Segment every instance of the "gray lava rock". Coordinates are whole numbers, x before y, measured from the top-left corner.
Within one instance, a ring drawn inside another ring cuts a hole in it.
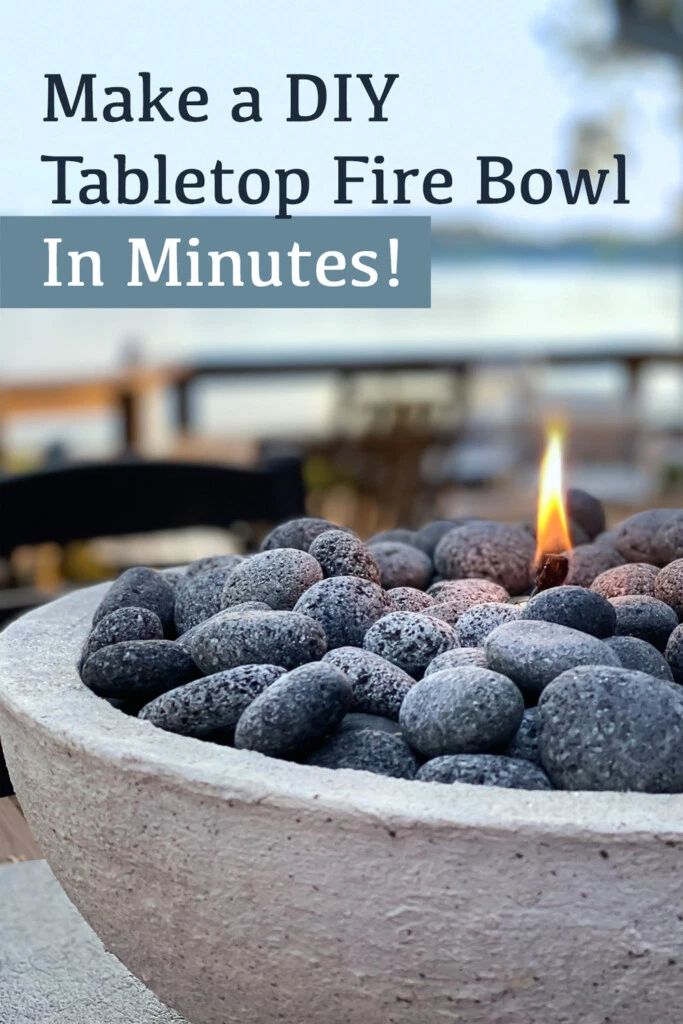
[[[259,553],[235,567],[225,581],[223,592],[223,606],[227,608],[246,601],[263,601],[275,610],[292,610],[304,591],[323,578],[322,569],[316,560],[308,553],[292,548],[279,548]]]
[[[86,639],[79,658],[78,665],[79,673],[88,656],[103,648],[123,641],[164,639],[163,627],[157,614],[145,608],[126,607],[119,609],[101,618]]]
[[[651,509],[636,514],[626,519],[615,527],[615,547],[628,561],[641,563],[662,564],[658,559],[655,540],[660,529],[681,510],[663,509]]]
[[[380,579],[380,570],[370,550],[355,536],[342,530],[329,530],[320,534],[310,545],[309,552],[319,563],[325,578],[341,576],[359,576],[379,585]]]
[[[332,663],[344,673],[350,681],[353,693],[352,709],[357,712],[381,716],[390,719],[398,719],[399,711],[405,696],[414,683],[412,677],[395,665],[376,654],[353,647],[339,647],[324,656],[323,661]]]
[[[558,586],[541,592],[530,599],[522,612],[522,619],[539,620],[557,623],[602,639],[613,635],[616,627],[616,613],[609,601],[598,592],[575,586]]]
[[[604,508],[600,500],[584,490],[576,488],[570,488],[566,494],[567,507],[570,519],[581,526],[591,540],[605,530],[606,520]]]
[[[340,724],[338,729],[338,733],[350,731],[365,730],[381,731],[396,735],[401,735],[401,727],[397,721],[384,717],[378,715],[355,712],[350,712],[345,715]]]
[[[461,647],[446,651],[438,655],[430,662],[425,671],[425,677],[445,669],[458,668],[462,666],[473,665],[484,668],[489,668],[485,651],[480,647]]]
[[[445,534],[457,526],[462,525],[471,520],[468,516],[451,520],[438,520],[430,522],[426,524],[418,530],[415,536],[414,543],[431,558],[438,543]]]
[[[472,578],[459,580],[444,580],[434,583],[429,589],[428,593],[433,599],[435,603],[448,606],[449,619],[455,620],[472,606],[486,603],[507,603],[510,598],[508,591],[500,585],[489,580]]]
[[[433,658],[444,651],[459,646],[457,636],[453,628],[443,621],[420,613],[400,612],[392,612],[377,621],[366,633],[363,646],[367,650],[382,657],[401,668],[414,678],[419,678]]]
[[[678,619],[673,609],[663,602],[653,597],[645,596],[624,596],[610,599],[615,609],[617,618],[615,632],[619,636],[633,636],[645,640],[661,651],[665,649],[669,636],[678,624]]]
[[[445,578],[455,579],[472,577],[488,579],[500,584],[511,594],[519,594],[528,589],[535,548],[533,539],[521,526],[485,521],[475,521],[456,528],[445,534],[437,545],[434,556],[435,570]]]
[[[423,755],[430,758],[445,754],[478,753],[492,751],[508,742],[519,728],[524,712],[524,701],[521,693],[511,680],[495,672],[474,666],[466,666],[432,673],[413,686],[404,699],[400,712],[399,719],[403,734],[412,747]]]
[[[143,567],[134,567],[125,571],[114,581],[93,615],[93,625],[97,625],[104,617],[119,609],[127,607],[144,608],[154,612],[160,618],[165,635],[170,635],[174,627],[173,617],[175,600],[174,588],[159,571]]]
[[[491,602],[472,606],[460,616],[457,626],[457,633],[462,647],[480,647],[484,645],[486,639],[493,630],[503,623],[513,621],[520,617],[520,608],[511,604]]]
[[[301,666],[286,674],[266,688],[244,711],[236,726],[234,741],[237,748],[254,750],[271,756],[282,757],[305,752],[337,728],[351,704],[352,696],[350,682],[342,672],[331,664],[319,662]]]
[[[342,731],[328,740],[305,760],[308,765],[333,769],[348,769],[366,771],[395,778],[414,779],[419,764],[413,753],[400,735],[393,735],[386,731],[366,728]]]
[[[218,569],[232,569],[245,560],[244,557],[236,554],[225,554],[202,557],[188,564],[185,569],[185,575],[191,577]]]
[[[610,545],[597,542],[578,546],[566,553],[569,560],[569,569],[565,584],[587,587],[602,573],[607,570],[625,563],[624,557]]]
[[[610,638],[604,642],[618,655],[621,665],[625,668],[646,673],[660,679],[673,680],[672,672],[665,658],[655,647],[643,640],[632,636],[618,636]]]
[[[192,645],[196,636],[201,628],[206,624],[214,619],[219,619],[223,617],[226,612],[220,611],[208,619],[203,621],[192,627],[177,637],[175,642],[190,654],[192,654]],[[230,614],[235,615],[248,612],[263,611],[269,612],[273,610],[266,603],[253,601],[254,602],[245,602],[232,606],[227,610]]]
[[[309,588],[296,603],[295,610],[319,622],[325,632],[328,649],[345,646],[360,647],[370,626],[385,614],[387,602],[382,587],[356,576],[337,576],[319,582]]]
[[[562,789],[658,792],[683,792],[683,694],[674,685],[637,671],[611,667],[584,666],[564,672],[546,688],[539,701],[540,724],[539,747],[543,764],[555,786]]]
[[[605,598],[634,595],[643,595],[654,596],[655,588],[655,582],[660,570],[653,565],[645,563],[630,563],[607,570],[596,577],[591,586],[591,590],[601,595]]]
[[[670,635],[665,651],[665,657],[670,667],[675,682],[679,684],[683,684],[683,625],[679,625]]]
[[[659,573],[655,582],[654,596],[668,605],[674,610],[679,619],[683,619],[683,557],[665,566]]]
[[[428,608],[434,604],[433,600],[429,595],[422,591],[412,587],[398,587],[387,590],[386,594],[388,610],[395,611],[406,611],[419,612]]]
[[[503,752],[505,756],[528,761],[542,768],[540,757],[538,738],[540,715],[537,707],[526,708],[518,730],[507,745]]]
[[[222,598],[225,582],[232,572],[234,567],[228,565],[187,576],[178,586],[176,590],[174,618],[177,633],[181,635],[200,623],[206,621],[222,609]]]
[[[207,675],[246,664],[272,664],[281,665],[288,670],[305,663],[318,661],[328,649],[324,631],[319,623],[303,614],[283,611],[233,613],[229,610],[218,614],[198,628],[191,643],[192,657],[203,673]]]
[[[485,649],[490,668],[510,677],[520,688],[536,693],[540,691],[557,676],[571,668],[582,665],[599,665],[616,666],[620,665],[617,655],[601,641],[589,635],[555,623],[523,619],[498,626],[486,640]]]
[[[261,544],[261,551],[283,548],[292,548],[307,552],[314,539],[327,530],[346,529],[321,518],[303,517],[288,521],[278,525],[266,535]]]
[[[144,706],[139,713],[139,717],[164,730],[200,738],[208,738],[231,742],[238,719],[249,704],[268,686],[285,673],[284,667],[259,664],[242,666],[198,679],[163,694]]]
[[[385,540],[387,541],[372,541],[368,546],[379,567],[382,586],[386,589],[401,587],[412,587],[423,590],[428,585],[433,573],[432,560],[421,550],[408,544],[397,541]]]
[[[534,790],[548,790],[552,788],[550,781],[542,769],[528,761],[500,755],[485,754],[440,756],[428,762],[419,769],[416,778],[424,782],[437,782],[450,784],[458,782],[473,785],[493,786]]]
[[[683,513],[678,512],[662,525],[655,535],[653,542],[653,549],[657,560],[657,564],[665,566],[674,561],[683,558]]]
[[[150,700],[166,691],[188,682],[197,676],[197,668],[191,657],[180,647],[171,640],[134,640],[121,642],[102,648],[89,656],[83,665],[81,677],[86,686],[100,696],[119,699]]]

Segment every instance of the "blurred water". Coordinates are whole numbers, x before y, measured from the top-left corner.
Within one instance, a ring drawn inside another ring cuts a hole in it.
[[[433,302],[431,310],[54,310],[0,310],[3,378],[46,378],[107,372],[119,365],[124,348],[133,341],[143,358],[155,363],[243,352],[264,357],[285,351],[290,358],[317,352],[404,353],[425,350],[477,356],[492,353],[537,355],[554,350],[588,349],[605,352],[619,348],[676,350],[681,341],[681,272],[675,265],[568,263],[553,260],[508,264],[493,260],[467,265],[437,262],[433,271]],[[204,389],[199,418],[212,431],[242,435],[283,429],[306,433],[324,429],[334,405],[330,380],[316,377],[304,379],[261,379],[216,385]],[[113,425],[104,416],[16,422],[10,429],[10,444],[43,443],[46,438],[59,437],[79,449],[105,447],[111,442]],[[679,375],[669,369],[649,379],[646,414],[682,406]],[[612,371],[563,370],[565,387],[599,398],[621,384]]]

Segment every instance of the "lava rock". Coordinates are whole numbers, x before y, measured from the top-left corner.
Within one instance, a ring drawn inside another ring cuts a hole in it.
[[[206,621],[222,609],[222,597],[225,583],[233,570],[232,566],[226,565],[192,575],[188,575],[184,581],[180,583],[176,591],[174,617],[177,634],[181,635],[200,623]]]
[[[368,546],[379,568],[382,586],[386,589],[401,587],[411,587],[422,590],[426,588],[433,574],[432,560],[421,550],[408,544],[397,541],[371,541]]]
[[[192,645],[196,636],[201,628],[206,624],[214,619],[222,618],[225,613],[221,611],[192,627],[177,637],[175,642],[190,654],[192,654]],[[264,602],[251,601],[253,602],[245,602],[232,606],[227,610],[230,614],[235,615],[248,612],[263,611],[269,612],[273,610]]]
[[[316,560],[306,552],[291,548],[278,548],[257,554],[235,567],[225,581],[222,600],[225,608],[247,601],[263,601],[275,610],[292,610],[301,596],[309,587],[323,579],[322,569]]]
[[[119,699],[150,700],[164,692],[188,682],[198,676],[194,660],[180,647],[172,641],[158,639],[124,641],[102,648],[89,656],[83,665],[81,677],[86,686],[100,696]]]
[[[567,508],[570,519],[582,527],[590,541],[605,530],[606,520],[604,508],[600,500],[584,490],[576,488],[570,488],[566,496]]]
[[[610,599],[617,616],[615,634],[619,636],[634,636],[646,641],[663,652],[670,635],[679,623],[676,614],[667,604],[653,597],[645,596],[624,596]]]
[[[672,562],[683,558],[683,513],[678,512],[662,525],[655,535],[653,542],[653,548],[658,564],[664,566]]]
[[[340,647],[324,655],[323,662],[330,662],[342,671],[350,681],[353,693],[352,710],[363,714],[382,716],[388,719],[398,719],[400,708],[405,696],[414,683],[413,678],[396,665],[373,653],[353,647]]]
[[[309,553],[320,565],[325,578],[341,576],[358,576],[376,584],[380,583],[380,572],[379,567],[371,552],[358,538],[342,530],[328,530],[318,535],[310,546]]]
[[[93,615],[93,625],[97,625],[104,617],[121,608],[129,607],[142,608],[152,611],[160,618],[165,635],[171,635],[174,627],[174,613],[175,595],[173,587],[160,572],[144,567],[134,567],[125,571],[114,581]]]
[[[606,644],[618,655],[621,665],[625,668],[646,673],[660,679],[673,680],[672,672],[665,658],[655,647],[643,640],[633,636],[618,636],[607,639]]]
[[[236,554],[225,554],[202,557],[188,564],[185,569],[185,575],[189,577],[198,575],[218,569],[232,569],[245,560],[244,557]]]
[[[434,604],[432,597],[422,591],[412,587],[398,587],[390,589],[386,592],[387,604],[388,609],[392,611],[399,611],[420,612],[430,607]]]
[[[529,600],[522,612],[522,619],[539,620],[556,623],[602,639],[614,635],[616,624],[616,613],[609,601],[598,592],[570,585],[554,587],[541,592]]]
[[[609,569],[598,575],[591,585],[591,590],[601,595],[605,598],[634,595],[641,595],[654,596],[655,588],[655,582],[660,570],[653,565],[645,563],[631,563]]]
[[[683,694],[673,685],[640,672],[614,667],[583,666],[564,672],[546,688],[539,701],[540,724],[539,745],[542,762],[554,785],[561,789],[657,792],[683,792]]]
[[[443,621],[420,613],[400,612],[392,612],[377,621],[367,632],[363,644],[364,648],[398,666],[414,678],[419,678],[436,655],[459,645],[457,636],[453,628]]]
[[[679,619],[683,619],[683,558],[680,558],[663,567],[657,576],[655,583],[654,596],[668,605],[674,610]]]
[[[460,616],[457,626],[457,634],[462,647],[481,647],[491,632],[503,623],[513,621],[520,617],[520,608],[510,604],[489,602],[472,606]]]
[[[246,664],[272,664],[281,665],[288,670],[309,662],[317,662],[328,649],[324,630],[318,622],[297,612],[275,611],[260,611],[241,613],[228,610],[220,613],[199,627],[191,643],[192,656],[203,673],[207,675]]]
[[[612,546],[597,541],[591,544],[580,545],[565,553],[569,561],[569,567],[565,584],[586,587],[590,587],[593,581],[602,573],[607,570],[625,563],[625,558]]]
[[[261,551],[265,551],[283,548],[291,548],[307,552],[311,544],[320,534],[328,530],[346,529],[337,526],[325,519],[312,517],[303,517],[288,521],[278,525],[266,535],[261,544]]]
[[[417,535],[416,531],[400,527],[390,529],[373,534],[366,542],[368,546],[378,543],[391,542],[396,542],[412,546],[417,546]]]
[[[471,578],[459,580],[444,580],[434,583],[429,589],[428,593],[435,603],[442,605],[448,605],[448,614],[454,621],[472,606],[487,603],[505,603],[509,601],[510,596],[507,590],[498,584],[486,579]]]
[[[518,730],[504,749],[504,755],[511,758],[526,760],[542,768],[539,749],[538,736],[540,717],[537,706],[525,710]]]
[[[480,647],[461,647],[445,651],[438,655],[430,662],[425,671],[425,677],[446,669],[454,669],[462,666],[473,665],[484,668],[489,668],[485,651]]]
[[[457,526],[463,525],[470,520],[468,516],[451,520],[438,520],[427,523],[416,532],[413,543],[426,553],[431,559],[438,543],[445,534]]]
[[[144,706],[139,713],[139,717],[164,730],[189,736],[231,742],[237,722],[245,709],[268,686],[284,675],[285,669],[279,666],[258,664],[246,665],[198,679],[163,694]]]
[[[679,625],[670,635],[665,651],[665,657],[668,663],[675,682],[679,684],[683,684],[683,625]]]
[[[348,769],[366,771],[395,778],[414,779],[418,768],[418,762],[409,747],[399,734],[392,735],[388,731],[367,728],[347,730],[337,733],[305,759],[308,765],[333,769]]]
[[[494,672],[473,665],[431,673],[411,688],[404,700],[400,711],[399,720],[403,734],[412,747],[426,757],[433,758],[444,754],[477,753],[492,751],[509,741],[519,728],[524,712],[523,695],[509,678]]]
[[[124,641],[163,639],[164,634],[161,621],[156,613],[145,608],[126,607],[119,609],[101,618],[88,636],[82,649],[78,664],[79,672],[89,656],[102,648]]]
[[[396,735],[401,735],[401,727],[397,721],[382,716],[357,712],[351,712],[346,714],[339,725],[338,733],[349,731],[364,730],[368,729],[376,731],[381,731]]]
[[[628,561],[642,563],[663,564],[658,560],[655,539],[660,529],[681,510],[663,509],[651,509],[636,514],[623,521],[615,527],[615,547]]]
[[[485,649],[490,668],[507,676],[523,689],[538,693],[557,676],[569,669],[582,665],[597,665],[618,666],[620,662],[616,654],[600,640],[588,634],[551,622],[521,619],[498,626],[485,641]]]
[[[416,777],[421,782],[437,782],[450,784],[458,782],[468,784],[532,790],[548,790],[552,788],[550,781],[542,769],[528,761],[501,755],[485,754],[463,754],[438,757],[424,764],[419,770]]]
[[[445,534],[437,545],[434,556],[435,570],[445,578],[455,579],[471,577],[488,579],[500,584],[511,594],[519,594],[528,589],[535,547],[532,537],[520,526],[484,521],[475,521],[456,528]]]
[[[236,726],[234,741],[237,748],[253,750],[276,757],[284,757],[305,752],[337,728],[351,704],[352,695],[350,682],[340,670],[328,663],[319,662],[301,666],[286,674],[266,688],[244,711]]]
[[[328,649],[345,646],[360,647],[369,628],[386,613],[386,599],[383,591],[378,585],[356,576],[336,576],[312,585],[300,598],[295,605],[295,611],[302,613],[320,623],[326,635]]]

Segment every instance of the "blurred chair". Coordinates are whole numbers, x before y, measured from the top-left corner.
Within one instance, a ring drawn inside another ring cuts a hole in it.
[[[63,544],[71,541],[196,526],[227,526],[239,522],[269,522],[304,514],[304,493],[300,463],[295,459],[280,459],[252,469],[179,462],[130,460],[108,463],[79,464],[0,479],[0,555],[9,555],[17,546],[49,543]]]

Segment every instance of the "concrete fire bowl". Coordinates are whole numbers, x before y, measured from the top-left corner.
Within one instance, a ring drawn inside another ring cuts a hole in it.
[[[0,636],[0,733],[16,789],[34,834],[67,893],[107,946],[163,1000],[196,1024],[420,1024],[445,1020],[477,1024],[593,1024],[679,1021],[683,999],[683,796],[530,792],[406,782],[355,772],[318,770],[165,733],[114,710],[80,684],[73,664],[103,589],[97,586],[25,616]]]

